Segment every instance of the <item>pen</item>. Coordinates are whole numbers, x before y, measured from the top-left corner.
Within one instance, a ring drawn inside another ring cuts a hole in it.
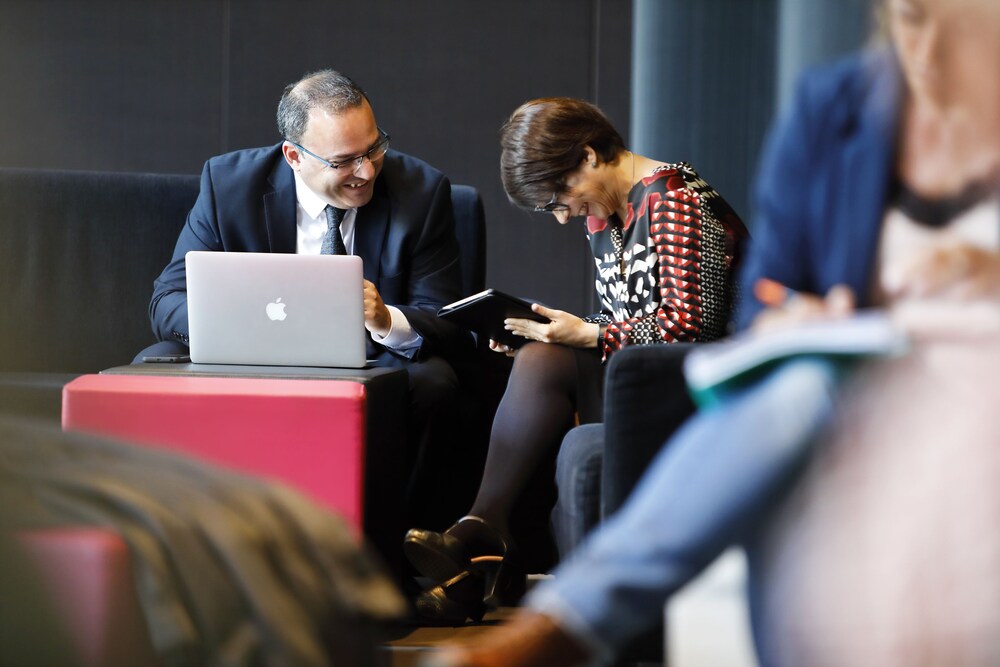
[[[772,279],[766,278],[761,278],[756,281],[753,288],[754,295],[763,305],[774,308],[785,305],[800,293]]]

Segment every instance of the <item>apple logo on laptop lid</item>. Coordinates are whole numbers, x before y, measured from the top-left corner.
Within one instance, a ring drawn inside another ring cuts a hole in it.
[[[271,321],[284,321],[287,315],[285,311],[286,304],[282,302],[281,296],[273,302],[266,304],[266,314]]]

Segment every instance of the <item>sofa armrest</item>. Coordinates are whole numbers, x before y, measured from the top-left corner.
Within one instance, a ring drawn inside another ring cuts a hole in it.
[[[6,413],[10,415],[41,418],[57,423],[60,418],[63,387],[78,376],[78,374],[35,372],[8,372],[0,371],[0,414]]]
[[[651,460],[679,426],[694,412],[695,407],[687,391],[683,373],[683,360],[694,344],[626,346],[612,357],[607,370],[605,389],[605,450],[602,477],[602,514],[607,517],[622,505]]]
[[[26,530],[18,534],[18,540],[23,554],[28,558],[37,580],[37,591],[51,607],[52,619],[60,626],[49,630],[59,640],[61,630],[78,665],[154,665],[159,664],[138,598],[133,578],[131,554],[124,540],[109,528],[82,526]]]

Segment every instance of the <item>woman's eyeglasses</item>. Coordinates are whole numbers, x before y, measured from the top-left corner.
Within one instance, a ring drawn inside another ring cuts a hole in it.
[[[569,205],[557,201],[557,193],[554,193],[550,201],[541,206],[535,206],[533,210],[536,212],[553,213],[562,212],[566,212],[570,210]]]

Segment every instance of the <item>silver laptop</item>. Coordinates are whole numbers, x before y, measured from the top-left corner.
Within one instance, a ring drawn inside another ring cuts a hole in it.
[[[362,259],[356,256],[318,256],[287,254],[191,251],[186,254],[190,354],[192,363],[339,367],[356,368],[365,367],[365,342]]]

